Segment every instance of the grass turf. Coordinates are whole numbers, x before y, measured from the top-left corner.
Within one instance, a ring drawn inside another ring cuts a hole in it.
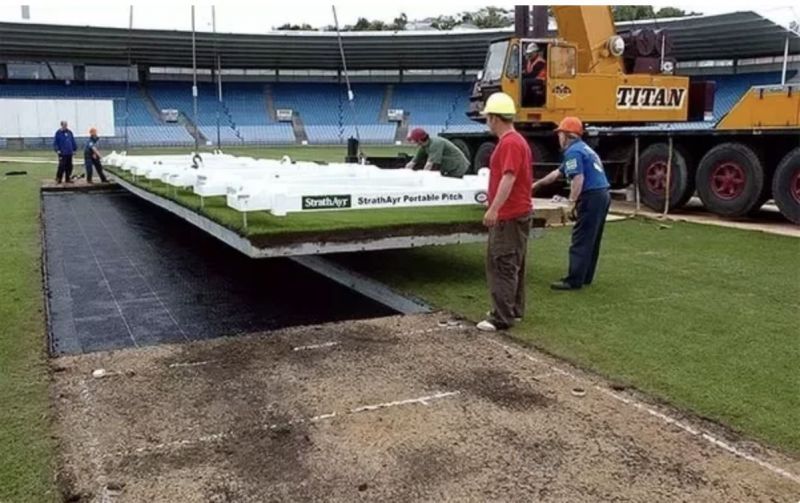
[[[596,284],[579,292],[551,292],[548,284],[565,274],[569,229],[551,229],[544,238],[531,242],[527,280],[529,287],[528,316],[512,331],[513,337],[697,413],[723,422],[739,430],[796,453],[800,452],[800,385],[798,327],[800,320],[800,239],[678,222],[666,230],[653,223],[635,220],[608,224]],[[374,253],[342,258],[352,266],[399,289],[423,297],[435,305],[480,320],[487,309],[488,299],[483,270],[484,249],[479,244]]]
[[[51,435],[47,376],[45,330],[40,266],[39,192],[40,178],[47,173],[42,165],[0,164],[0,213],[2,217],[0,247],[0,447],[0,501],[55,501],[58,495],[53,482],[54,444]],[[27,170],[28,176],[3,176],[10,170]]]

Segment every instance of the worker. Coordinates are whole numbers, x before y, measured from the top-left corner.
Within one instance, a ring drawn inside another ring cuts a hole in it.
[[[431,137],[423,128],[415,128],[408,134],[407,141],[418,146],[418,150],[412,159],[405,165],[406,169],[414,169],[424,162],[422,169],[427,170],[438,170],[442,176],[457,178],[461,178],[468,172],[469,162],[462,150],[446,138],[438,137]]]
[[[547,75],[546,68],[546,61],[543,56],[540,48],[537,43],[529,43],[525,50],[526,62],[525,70],[524,74],[538,79],[545,80]]]
[[[490,131],[498,140],[489,160],[488,207],[482,220],[488,231],[486,266],[488,284],[491,296],[492,308],[485,319],[476,326],[481,331],[493,331],[507,329],[523,317],[525,306],[525,267],[528,238],[530,234],[533,208],[531,196],[532,180],[532,153],[525,138],[515,130],[513,123],[516,112],[514,101],[508,94],[497,92],[488,97],[482,114]]]
[[[95,167],[102,183],[107,183],[108,181],[104,173],[100,158],[101,156],[100,152],[97,146],[99,139],[97,133],[97,129],[93,127],[89,131],[89,138],[84,147],[84,165],[86,173],[86,179],[87,183],[93,183],[93,169]]]
[[[539,107],[544,105],[547,73],[547,64],[541,49],[537,43],[531,43],[526,46],[525,51],[526,62],[523,74],[524,95],[523,103],[527,106]]]
[[[73,133],[69,130],[67,121],[60,121],[60,127],[56,132],[54,136],[53,147],[58,157],[58,166],[56,176],[56,183],[60,184],[63,180],[67,183],[72,183],[72,174],[73,168],[72,159],[73,155],[77,148]]]
[[[534,193],[538,187],[550,184],[563,177],[570,181],[570,192],[569,199],[572,205],[571,214],[575,220],[569,253],[569,271],[567,277],[550,285],[553,290],[575,290],[591,284],[595,276],[604,226],[610,205],[609,184],[601,161],[597,153],[582,140],[583,126],[581,120],[575,117],[564,117],[557,130],[559,143],[564,153],[561,166],[533,184]]]

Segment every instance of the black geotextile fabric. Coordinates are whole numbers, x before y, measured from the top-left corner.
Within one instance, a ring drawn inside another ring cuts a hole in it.
[[[370,317],[391,314],[387,308],[284,259],[250,259],[183,221],[122,191],[106,193],[48,193],[43,196],[46,282],[51,353],[71,354],[208,338],[269,330],[282,327]]]

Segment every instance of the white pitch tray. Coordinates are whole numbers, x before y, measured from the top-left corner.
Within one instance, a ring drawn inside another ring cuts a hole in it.
[[[361,178],[353,177],[348,179],[330,178],[282,180],[257,186],[230,188],[227,195],[227,206],[242,212],[269,211],[278,217],[292,212],[358,209],[421,207],[479,204],[485,203],[488,180],[488,170],[483,170],[476,176],[466,176],[462,179],[446,178],[434,172],[396,170],[387,170],[386,175]]]
[[[460,179],[444,177],[437,172],[381,169],[371,165],[343,164],[292,163],[287,157],[280,161],[243,158],[221,154],[204,155],[200,161],[192,155],[178,156],[128,156],[114,152],[105,158],[107,164],[116,166],[148,179],[158,179],[175,186],[192,188],[199,196],[225,195],[228,206],[240,212],[268,211],[277,216],[295,212],[385,208],[420,207],[484,204],[487,198],[488,170],[483,169],[477,174]]]
[[[280,181],[320,180],[335,179],[366,178],[373,177],[374,173],[384,171],[374,166],[354,164],[330,164],[324,165],[308,162],[288,165],[282,164],[256,168],[238,169],[202,169],[196,175],[196,181],[193,185],[193,193],[206,197],[227,195],[229,188],[237,188],[244,187],[253,188]]]

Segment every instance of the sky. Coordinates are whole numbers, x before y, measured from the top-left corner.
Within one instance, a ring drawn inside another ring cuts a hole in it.
[[[17,3],[7,0],[0,3],[0,21],[21,21],[21,5],[30,5],[31,22],[61,24],[127,27],[130,4],[134,7],[134,28],[189,30],[191,26],[191,2],[163,0],[135,0],[127,2],[108,0],[101,2],[30,1]],[[306,1],[281,2],[227,0],[223,1],[196,1],[196,30],[211,30],[211,6],[216,3],[217,30],[221,32],[264,33],[285,23],[301,24],[306,23],[316,27],[333,24],[331,3]],[[352,24],[360,17],[390,21],[404,11],[411,20],[444,14],[454,14],[491,5],[513,8],[514,2],[478,2],[467,0],[418,1],[414,0],[361,2],[349,0],[338,0],[336,4],[340,25]],[[784,0],[763,0],[754,5],[753,1],[727,0],[723,2],[693,2],[681,1],[651,4],[656,8],[670,6],[712,14],[745,10],[753,10],[787,27],[792,20],[800,20],[800,5],[792,7],[796,2]]]

